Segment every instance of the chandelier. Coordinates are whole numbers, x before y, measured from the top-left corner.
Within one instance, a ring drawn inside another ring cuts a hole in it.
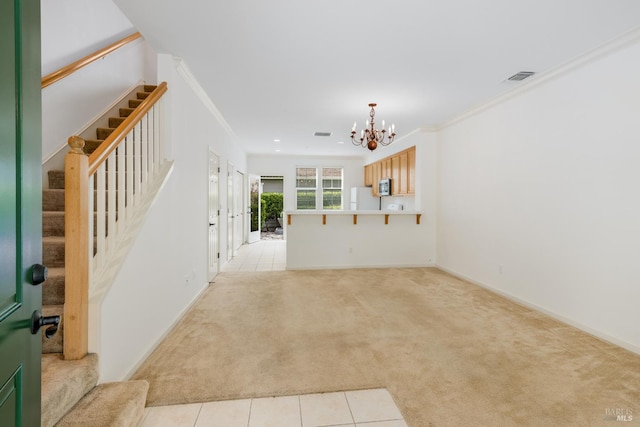
[[[395,131],[395,126],[393,123],[388,129],[389,135],[385,135],[386,133],[384,119],[382,122],[382,130],[375,129],[375,124],[374,120],[376,103],[370,103],[369,106],[371,109],[369,115],[371,119],[366,121],[365,129],[361,130],[359,139],[355,137],[356,133],[356,124],[355,121],[351,133],[351,139],[354,145],[365,147],[372,151],[376,149],[379,144],[386,146],[392,143],[396,134]]]

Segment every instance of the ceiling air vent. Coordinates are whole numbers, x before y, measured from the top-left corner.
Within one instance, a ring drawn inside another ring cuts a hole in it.
[[[513,75],[506,80],[511,81],[521,81],[535,74],[535,72],[527,71],[522,71]]]
[[[314,132],[313,136],[319,136],[326,137],[331,136],[332,133],[330,132]]]

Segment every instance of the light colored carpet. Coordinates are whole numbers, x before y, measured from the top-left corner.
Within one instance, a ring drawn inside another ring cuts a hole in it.
[[[178,325],[133,376],[150,382],[148,406],[379,387],[388,388],[410,426],[597,426],[613,424],[606,419],[608,409],[621,408],[633,410],[634,421],[624,425],[636,425],[640,419],[640,356],[595,338],[436,269],[412,269],[336,270],[239,273],[222,273]]]

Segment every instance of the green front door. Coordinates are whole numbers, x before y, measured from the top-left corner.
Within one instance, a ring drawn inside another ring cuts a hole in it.
[[[42,262],[41,209],[41,186],[40,33],[40,0],[0,0],[0,426],[40,426],[41,337],[30,333],[30,320],[33,312],[41,309],[41,286],[32,285],[31,266]]]

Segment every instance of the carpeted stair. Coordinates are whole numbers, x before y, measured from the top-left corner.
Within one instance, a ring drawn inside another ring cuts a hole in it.
[[[98,379],[98,356],[94,354],[86,355],[82,360],[68,361],[63,359],[63,324],[61,321],[57,333],[50,339],[46,339],[43,332],[42,381],[42,427],[71,427],[90,426],[95,427],[126,426],[137,427],[142,419],[149,385],[146,381],[130,381],[97,385]],[[55,170],[48,173],[49,187],[43,191],[43,264],[49,268],[49,274],[42,291],[43,316],[63,315],[65,283],[64,171]],[[119,117],[109,118],[109,128],[96,128],[96,140],[86,140],[85,153],[89,156],[114,131],[156,87],[145,85],[136,94],[135,99],[128,100],[128,107],[119,109]]]

